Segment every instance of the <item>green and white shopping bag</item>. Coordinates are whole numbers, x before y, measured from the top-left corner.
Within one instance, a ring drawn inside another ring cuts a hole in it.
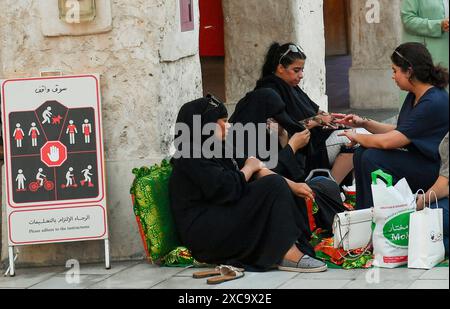
[[[374,218],[375,228],[373,233],[374,261],[374,266],[389,268],[394,268],[408,263],[408,252],[409,230],[410,215],[416,208],[415,197],[410,188],[407,182],[404,178],[393,185],[393,177],[380,169],[372,173],[372,191],[374,207]]]

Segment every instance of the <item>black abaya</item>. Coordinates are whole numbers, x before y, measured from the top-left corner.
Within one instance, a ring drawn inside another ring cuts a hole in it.
[[[301,90],[299,86],[292,87],[283,80],[275,75],[271,74],[259,80],[255,89],[268,88],[275,90],[280,96],[285,104],[287,114],[296,122],[301,121],[316,116],[319,111],[319,106],[309,98],[307,94]],[[313,169],[322,168],[330,168],[330,164],[327,153],[326,145],[326,141],[331,134],[333,130],[323,130],[320,127],[311,129],[311,133],[310,148],[307,154],[307,173]]]
[[[313,249],[308,242],[311,236],[307,223],[307,218],[297,205],[286,182],[281,176],[271,175],[247,184],[243,174],[232,159],[207,159],[202,157],[198,159],[180,158],[172,160],[173,170],[169,186],[171,207],[178,233],[183,244],[191,250],[194,257],[201,262],[217,264],[230,264],[260,271],[266,270],[280,262],[295,242],[301,251],[311,256],[315,255]],[[177,121],[185,124],[192,129],[192,119],[194,115],[201,115],[210,122],[214,122],[223,117],[222,104],[217,110],[208,106],[208,102],[201,99],[184,105],[180,111]],[[193,143],[192,147],[202,147]],[[191,144],[196,140],[191,138]]]

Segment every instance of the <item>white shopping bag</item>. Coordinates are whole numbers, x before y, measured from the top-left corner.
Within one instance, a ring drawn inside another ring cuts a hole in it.
[[[392,184],[393,180],[391,175],[387,174],[380,170],[372,172],[372,191],[374,207],[374,218],[375,228],[373,233],[374,261],[374,266],[388,268],[393,268],[408,264],[409,223],[410,215],[416,208],[416,204],[415,197],[408,185],[406,179],[401,179],[394,187]],[[382,178],[385,182],[378,180]]]
[[[431,209],[431,193],[429,199],[429,205],[422,210],[415,212],[410,215],[410,228],[409,237],[408,260],[408,268],[427,269],[431,269],[445,259],[445,249],[443,241],[443,210],[438,208]],[[435,193],[436,204],[438,203]]]

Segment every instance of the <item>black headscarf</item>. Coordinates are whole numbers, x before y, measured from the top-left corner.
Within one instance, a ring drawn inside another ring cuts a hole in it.
[[[319,110],[319,106],[311,100],[305,92],[303,92],[299,86],[292,87],[282,79],[274,74],[272,74],[262,78],[257,82],[256,89],[265,88],[270,88],[276,91],[280,96],[285,104],[287,114],[296,122],[316,116]],[[326,139],[331,135],[332,131],[330,130],[322,130],[319,126],[310,130],[311,132],[311,139],[309,145],[307,162],[308,166],[307,171],[318,168],[329,168],[330,166],[327,154],[326,145]]]
[[[263,88],[270,88],[276,90],[282,98],[286,106],[286,111],[295,121],[299,121],[315,116],[319,110],[315,110],[317,107],[308,97],[299,86],[293,87],[287,83],[282,79],[274,74],[271,74],[261,79],[257,82],[256,89]],[[304,99],[303,102],[299,102],[299,99]],[[298,96],[294,95],[297,91]]]
[[[212,132],[208,135],[203,135],[194,139],[195,130],[194,121],[194,116],[201,116],[201,121],[200,130],[202,130],[205,125],[211,123],[216,123],[219,119],[228,117],[228,113],[225,105],[213,96],[208,94],[205,98],[201,98],[190,102],[183,105],[180,110],[176,122],[178,124],[185,124],[189,129],[189,143],[186,137],[183,139],[183,143],[179,144],[176,150],[178,152],[182,151],[182,149],[190,149],[190,155],[192,156],[194,149],[201,149],[204,142],[214,134]],[[175,130],[175,140],[180,138],[184,132]]]
[[[286,112],[284,103],[279,95],[275,90],[267,88],[261,88],[248,93],[237,105],[235,111],[230,119],[230,123],[239,123],[245,125],[249,123],[258,124],[262,123],[266,124],[269,118],[275,119],[282,127],[288,131],[289,136],[306,129],[298,122],[294,121]],[[306,163],[305,161],[309,151],[309,145],[294,154],[291,150],[281,148],[281,145],[278,145],[278,166],[272,170],[295,181],[299,181],[305,178]],[[249,153],[249,149],[245,149],[244,156],[255,156],[261,160],[265,161],[269,158],[263,158],[258,153]],[[270,144],[270,135],[266,130],[266,145]],[[245,140],[243,144],[248,145],[249,141]],[[239,149],[235,144],[234,149]]]
[[[291,135],[306,129],[298,122],[293,120],[287,113],[285,104],[277,92],[272,89],[266,88],[261,88],[248,93],[244,98],[239,101],[233,114],[230,119],[230,123],[241,123],[244,125],[248,123],[252,123],[256,124],[261,123],[266,123],[269,118],[275,119],[283,128],[287,130],[290,135]]]

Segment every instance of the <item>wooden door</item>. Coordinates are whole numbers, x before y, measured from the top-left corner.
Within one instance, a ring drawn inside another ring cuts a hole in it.
[[[324,18],[325,30],[326,52],[326,56],[341,55],[348,55],[350,50],[349,33],[349,16],[350,18],[348,0],[324,0]]]

